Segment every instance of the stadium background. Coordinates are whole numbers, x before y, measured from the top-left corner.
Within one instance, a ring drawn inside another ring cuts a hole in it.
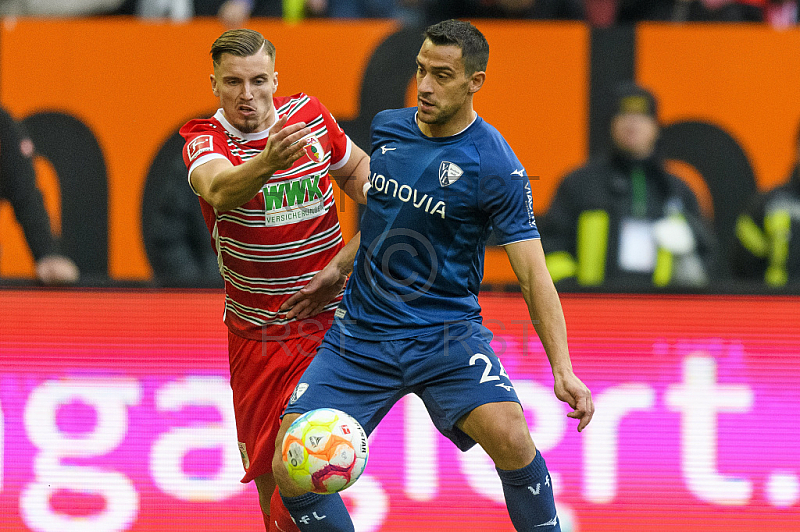
[[[254,489],[237,484],[240,466],[232,430],[220,293],[212,291],[166,291],[117,288],[126,284],[146,286],[151,274],[141,237],[141,208],[148,173],[161,147],[187,119],[213,111],[207,48],[223,28],[211,20],[176,25],[100,19],[65,21],[6,19],[0,25],[0,102],[25,122],[44,156],[37,160],[38,177],[55,227],[87,276],[110,289],[0,290],[0,530],[155,532],[176,526],[196,530],[260,530]],[[551,395],[552,378],[518,295],[485,293],[482,300],[496,345],[526,404],[534,436],[559,481],[557,499],[570,530],[800,530],[800,431],[792,421],[800,387],[800,335],[794,318],[800,300],[786,296],[682,296],[563,294],[574,363],[596,396],[599,414],[588,431],[579,437]],[[531,176],[536,211],[545,212],[560,177],[601,147],[602,94],[616,77],[632,76],[658,93],[672,167],[693,186],[720,229],[749,191],[773,187],[788,175],[800,109],[800,33],[753,26],[678,26],[643,24],[631,29],[591,30],[577,23],[479,22],[492,46],[489,81],[476,101],[478,112],[506,136]],[[376,432],[368,475],[346,493],[360,532],[406,530],[510,530],[493,472],[479,452],[461,456],[435,434],[415,401],[403,401]],[[250,24],[276,43],[281,95],[304,91],[319,97],[359,143],[376,109],[411,103],[413,56],[420,35],[387,22],[308,22],[294,26],[264,19]],[[9,208],[0,208],[0,276],[23,279],[32,274],[32,262]],[[503,286],[513,278],[501,250],[489,250],[486,282]],[[346,200],[339,208],[346,235],[357,230],[357,208]],[[710,133],[711,143],[692,142],[700,133]]]

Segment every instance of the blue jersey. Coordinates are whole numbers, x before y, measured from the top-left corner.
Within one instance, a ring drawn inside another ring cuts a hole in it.
[[[424,136],[416,122],[416,108],[382,111],[373,119],[371,134],[370,188],[366,208],[360,223],[361,241],[353,271],[337,313],[337,324],[346,335],[369,340],[408,338],[450,322],[481,321],[478,294],[483,274],[485,244],[492,229],[500,245],[539,238],[532,207],[532,194],[526,172],[509,146],[497,130],[478,116],[466,130],[450,137],[436,138]]]

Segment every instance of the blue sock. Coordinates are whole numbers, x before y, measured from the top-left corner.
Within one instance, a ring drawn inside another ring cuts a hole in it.
[[[537,449],[535,459],[526,466],[517,470],[497,470],[501,480],[508,510],[512,523],[517,531],[554,532],[561,532],[560,522],[557,517],[551,481],[544,459]]]
[[[297,497],[285,497],[281,495],[282,501],[300,530],[304,532],[355,532],[354,526],[340,494],[323,495],[310,492]]]

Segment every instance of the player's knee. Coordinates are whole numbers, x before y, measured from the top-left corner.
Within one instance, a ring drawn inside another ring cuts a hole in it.
[[[281,453],[279,449],[276,449],[272,461],[272,469],[273,477],[276,483],[280,486],[282,481],[285,477],[285,468],[283,465]]]
[[[501,469],[512,470],[524,467],[532,461],[535,456],[536,450],[534,443],[526,426],[506,426],[493,435],[488,441],[480,442],[495,463],[497,467]]]
[[[283,460],[282,451],[282,444],[283,436],[293,420],[300,416],[296,414],[287,414],[284,418],[276,440],[275,450],[272,462],[272,471],[274,479],[282,494],[286,496],[299,496],[306,492],[291,480]]]
[[[296,487],[288,475],[288,473],[282,459],[282,455],[280,449],[277,449],[273,457],[272,466],[273,478],[283,494],[292,491]]]

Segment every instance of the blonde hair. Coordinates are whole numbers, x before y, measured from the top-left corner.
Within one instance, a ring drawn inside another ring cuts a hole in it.
[[[258,32],[248,29],[235,29],[226,31],[216,39],[212,45],[210,53],[215,67],[219,64],[222,55],[226,53],[236,56],[243,57],[248,57],[262,50],[268,55],[274,64],[276,52],[275,46]]]

